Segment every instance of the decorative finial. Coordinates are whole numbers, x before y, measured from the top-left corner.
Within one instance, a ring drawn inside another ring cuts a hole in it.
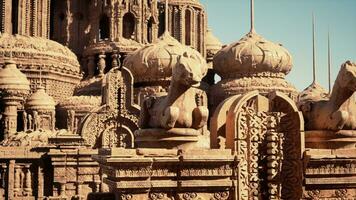
[[[315,16],[313,12],[312,16],[313,20],[312,18],[312,23],[313,39],[313,83],[316,83],[316,53],[315,38]]]
[[[255,33],[254,22],[254,0],[250,0],[250,16],[251,14],[250,18],[251,22],[250,21],[251,25],[250,23],[251,26],[250,29],[250,33]]]
[[[330,30],[328,30],[328,79],[329,95],[331,92],[331,54],[330,39]]]
[[[165,0],[165,32],[168,33],[169,33],[168,26],[168,0]]]

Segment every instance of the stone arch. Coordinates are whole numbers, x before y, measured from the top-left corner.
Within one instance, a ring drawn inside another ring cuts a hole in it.
[[[135,31],[136,22],[135,21],[135,17],[133,13],[129,12],[123,16],[123,31],[122,36],[127,39],[131,39]]]

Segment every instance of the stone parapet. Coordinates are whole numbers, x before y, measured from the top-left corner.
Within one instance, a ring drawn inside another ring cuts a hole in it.
[[[211,150],[192,150],[188,151],[159,149],[117,149],[100,149],[98,155],[93,156],[93,159],[99,162],[104,174],[108,175],[103,181],[108,184],[110,192],[114,193],[117,199],[125,199],[126,196],[132,199],[164,199],[168,198],[177,199],[193,199],[197,198],[208,199],[230,199],[234,194],[235,179],[237,162],[235,156],[231,155],[231,150],[209,149]]]

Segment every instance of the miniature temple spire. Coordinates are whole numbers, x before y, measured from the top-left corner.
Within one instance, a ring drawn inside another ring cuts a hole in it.
[[[254,22],[254,0],[250,0],[250,20],[251,20],[250,24],[251,22],[250,27],[251,25],[250,29],[250,33],[255,33]]]
[[[315,17],[313,12],[312,19],[313,17],[312,21],[312,25],[313,39],[313,83],[316,83],[316,52],[315,37]]]
[[[329,95],[331,92],[331,54],[330,39],[330,31],[328,31],[328,83]]]

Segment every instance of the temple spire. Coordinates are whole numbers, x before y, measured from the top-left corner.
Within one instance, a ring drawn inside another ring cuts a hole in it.
[[[330,31],[328,31],[328,79],[329,95],[331,92],[331,54],[330,39]]]
[[[313,83],[316,83],[316,52],[315,37],[315,16],[313,12],[312,17],[312,24],[313,40]]]
[[[250,29],[250,33],[255,33],[254,22],[254,0],[250,0],[250,27],[251,25]]]
[[[165,0],[165,32],[168,33],[169,33],[168,26],[168,0]]]

